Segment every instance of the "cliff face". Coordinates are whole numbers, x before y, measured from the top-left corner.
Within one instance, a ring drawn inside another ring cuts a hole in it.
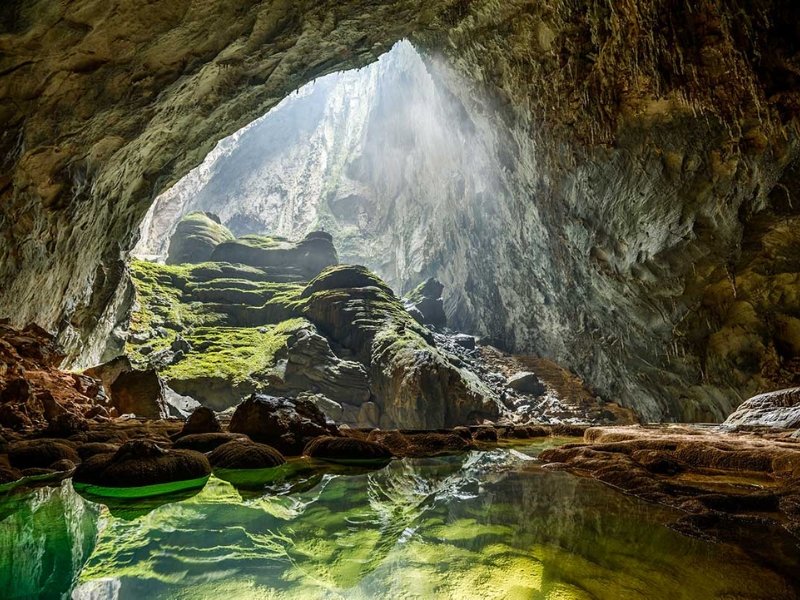
[[[336,179],[341,219],[359,217],[349,230],[367,237],[368,258],[389,257],[379,270],[396,286],[435,273],[450,292],[445,302],[453,325],[489,336],[510,348],[538,351],[575,369],[605,395],[636,407],[646,418],[719,419],[747,394],[796,380],[798,296],[796,171],[798,90],[798,7],[790,1],[708,2],[690,8],[675,0],[647,0],[610,5],[600,1],[390,3],[162,2],[150,12],[122,0],[101,5],[85,0],[58,7],[42,2],[10,4],[2,20],[3,161],[0,311],[20,323],[32,319],[60,330],[65,341],[90,340],[109,311],[124,270],[119,266],[152,199],[198,163],[215,141],[240,128],[316,75],[367,64],[404,36],[421,50],[438,89],[448,90],[461,118],[486,144],[486,163],[475,159],[467,171],[501,173],[484,189],[461,193],[455,180],[441,202],[410,194],[398,200],[389,220],[369,202],[392,197],[402,180],[369,181],[367,165]]]

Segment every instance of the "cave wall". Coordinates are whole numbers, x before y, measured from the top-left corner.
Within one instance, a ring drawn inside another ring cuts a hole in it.
[[[792,233],[783,231],[794,217],[792,177],[783,174],[797,154],[798,7],[788,0],[685,3],[673,0],[626,0],[610,4],[599,0],[399,2],[211,2],[164,0],[147,4],[82,0],[65,5],[42,1],[4,4],[0,26],[0,114],[6,126],[2,134],[0,314],[58,329],[77,354],[78,340],[90,340],[114,303],[124,255],[134,245],[136,229],[153,198],[200,161],[216,141],[256,118],[294,89],[318,75],[369,63],[403,36],[448,64],[440,73],[476,123],[497,121],[493,130],[506,132],[502,162],[516,181],[507,201],[463,207],[432,224],[426,259],[448,286],[447,307],[456,325],[485,335],[512,349],[539,351],[578,371],[604,395],[636,408],[647,418],[718,420],[746,394],[793,378],[793,337],[784,333],[798,316]],[[775,294],[731,286],[742,268]],[[712,338],[727,328],[743,336],[739,354]],[[773,319],[763,323],[764,301]]]

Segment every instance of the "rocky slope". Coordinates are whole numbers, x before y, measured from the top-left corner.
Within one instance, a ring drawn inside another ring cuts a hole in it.
[[[5,126],[0,143],[4,175],[1,179],[0,312],[19,325],[35,320],[59,332],[73,360],[97,361],[124,295],[124,258],[152,199],[197,164],[216,141],[248,123],[315,76],[368,63],[405,36],[426,53],[443,55],[447,67],[436,72],[474,125],[503,138],[500,155],[514,185],[506,196],[452,204],[453,210],[425,223],[425,240],[413,243],[449,291],[446,304],[458,327],[496,339],[506,347],[534,351],[573,368],[604,395],[636,408],[645,418],[720,419],[752,392],[783,386],[795,377],[796,266],[792,256],[795,209],[798,93],[797,4],[786,0],[707,2],[690,10],[672,0],[645,0],[612,5],[598,0],[496,3],[489,0],[424,2],[264,2],[192,3],[168,0],[145,11],[129,0],[100,4],[87,0],[56,4],[44,1],[5,3],[0,21],[0,112]]]
[[[127,348],[135,365],[157,368],[172,389],[218,411],[235,406],[253,391],[308,396],[338,421],[353,425],[431,429],[498,418],[501,407],[495,394],[470,372],[457,366],[458,358],[436,347],[432,333],[414,320],[386,284],[364,267],[340,266],[329,234],[314,231],[298,242],[254,234],[222,240],[209,251],[207,260],[171,265],[137,262],[133,266],[134,285],[137,291]],[[193,212],[178,225],[169,248],[181,247],[196,239],[194,224],[201,216]]]

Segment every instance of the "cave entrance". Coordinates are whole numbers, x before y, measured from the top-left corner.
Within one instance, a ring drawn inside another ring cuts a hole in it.
[[[180,219],[193,211],[211,212],[235,236],[262,234],[296,240],[317,229],[331,233],[342,264],[363,264],[379,274],[396,292],[405,293],[430,276],[442,276],[440,267],[448,262],[448,248],[441,243],[447,233],[461,229],[465,220],[475,222],[474,212],[489,198],[495,198],[505,187],[493,136],[479,111],[473,110],[474,94],[443,60],[420,53],[405,39],[365,68],[329,74],[298,89],[263,116],[218,143],[201,164],[155,199],[141,227],[141,235],[133,256],[162,262],[168,258],[169,241]]]

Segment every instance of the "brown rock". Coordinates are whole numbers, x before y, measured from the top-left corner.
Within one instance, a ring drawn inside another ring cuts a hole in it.
[[[48,468],[57,461],[67,459],[75,463],[80,463],[80,457],[72,445],[62,440],[44,439],[33,439],[24,441],[15,442],[9,445],[8,450],[9,459],[12,466],[19,469],[36,468]]]
[[[218,419],[213,410],[204,406],[200,406],[190,415],[179,435],[181,436],[193,434],[206,433],[212,433],[221,432],[222,428]]]
[[[190,434],[179,438],[174,444],[174,448],[193,450],[204,453],[212,451],[221,445],[234,441],[248,441],[249,439],[246,435],[234,433],[218,432],[206,433]]]
[[[203,454],[188,450],[165,450],[150,440],[135,440],[123,444],[115,454],[97,454],[89,458],[80,465],[72,477],[75,482],[109,487],[135,487],[198,479],[208,476],[211,470],[208,460]]]
[[[214,468],[225,469],[258,469],[275,467],[285,463],[285,459],[279,451],[269,445],[256,443],[246,438],[242,438],[222,444],[209,454],[209,461]]]
[[[229,426],[229,432],[245,434],[255,441],[273,446],[286,455],[299,455],[310,440],[323,435],[337,435],[338,431],[334,426],[327,423],[324,414],[312,403],[305,400],[280,398],[258,394],[254,394],[236,408]]]
[[[378,442],[367,440],[362,440],[351,437],[340,437],[324,436],[313,439],[306,446],[302,454],[310,457],[334,462],[351,463],[365,463],[384,464],[392,458],[392,453],[388,447]]]
[[[166,418],[168,414],[164,393],[164,385],[155,368],[142,371],[129,371],[123,372],[116,378],[111,386],[111,405],[118,410],[120,414],[133,414],[137,416],[155,419]]]

